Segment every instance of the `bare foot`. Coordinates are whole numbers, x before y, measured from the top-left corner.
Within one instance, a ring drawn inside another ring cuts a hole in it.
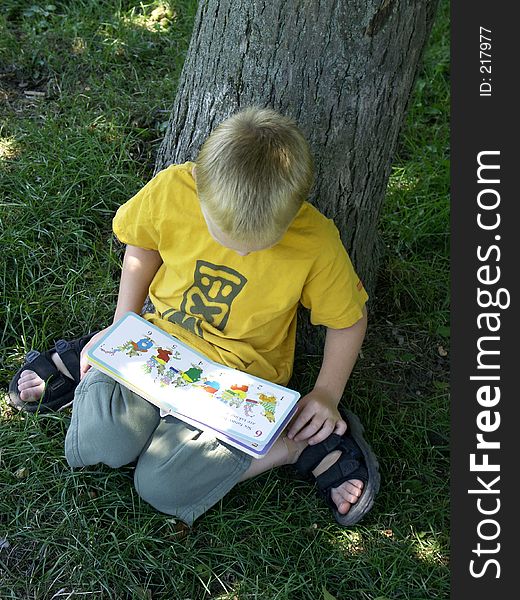
[[[21,373],[18,382],[18,389],[20,393],[20,399],[25,402],[35,402],[40,400],[45,389],[45,381],[34,371],[27,369]],[[57,353],[53,353],[51,358],[59,371],[71,379],[73,379],[70,373]]]
[[[345,514],[350,510],[351,506],[357,502],[362,493],[363,487],[363,482],[355,479],[346,481],[339,486],[331,490],[331,498],[336,505],[337,509],[340,514]],[[316,477],[324,472],[328,469],[338,460],[341,455],[341,451],[333,451],[323,459],[319,465],[313,471],[313,475]]]
[[[267,455],[259,459],[252,461],[249,468],[242,477],[241,482],[275,467],[288,464],[294,464],[298,459],[300,455],[307,446],[307,441],[301,441],[297,442],[282,435],[275,443]],[[363,487],[363,482],[359,480],[349,480],[336,487],[331,490],[331,498],[336,505],[337,509],[340,514],[346,514],[350,510],[351,506],[357,502],[362,493]],[[323,459],[313,471],[315,477],[321,474],[331,467],[341,456],[341,451],[333,451]]]
[[[38,374],[30,370],[24,370],[21,374],[18,381],[19,398],[25,402],[31,402],[38,401],[41,397],[45,388],[45,383]]]
[[[344,514],[348,513],[352,505],[356,503],[361,496],[364,485],[362,481],[354,479],[346,481],[337,487],[331,490],[331,497],[336,506],[339,513]],[[337,450],[332,452],[326,456],[312,472],[315,477],[323,473],[331,467],[341,456],[341,451]],[[285,437],[283,439],[287,447],[289,457],[287,462],[294,464],[307,444],[297,443]]]

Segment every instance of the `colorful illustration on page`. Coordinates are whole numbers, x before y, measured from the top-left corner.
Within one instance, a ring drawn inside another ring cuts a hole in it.
[[[200,385],[203,390],[212,395],[217,400],[235,409],[241,408],[245,416],[249,418],[255,418],[259,408],[264,410],[259,414],[266,418],[269,423],[275,423],[275,418],[276,407],[278,400],[274,395],[268,395],[261,393],[255,393],[250,389],[252,386],[241,384],[233,384],[227,387],[221,388],[221,384],[217,381],[204,380]]]
[[[279,400],[270,390],[266,393],[260,392],[263,388],[262,384],[230,383],[229,375],[225,376],[223,371],[216,374],[214,370],[206,376],[204,370],[205,364],[201,361],[182,366],[182,357],[176,345],[158,345],[154,339],[152,331],[148,331],[136,341],[132,339],[107,349],[101,344],[100,351],[117,359],[119,355],[121,359],[121,367],[129,359],[144,358],[138,362],[142,371],[161,387],[185,388],[192,387],[200,390],[213,400],[220,402],[249,419],[263,417],[271,424],[276,422],[276,410],[278,402],[283,399],[283,395]]]
[[[159,382],[161,386],[169,385],[175,381],[180,371],[169,365],[170,361],[175,360],[181,360],[181,356],[175,345],[168,347],[157,345],[151,336],[153,332],[149,332],[137,341],[133,340],[128,340],[119,345],[108,350],[100,345],[100,351],[113,356],[121,353],[125,355],[129,358],[142,357],[147,357],[146,362],[141,365],[145,374],[153,376],[155,382]]]

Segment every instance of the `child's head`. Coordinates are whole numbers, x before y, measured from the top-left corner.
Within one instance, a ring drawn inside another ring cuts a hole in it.
[[[248,108],[232,116],[223,122],[211,133],[202,147],[196,161],[197,188],[203,212],[226,238],[241,243],[251,244],[256,248],[271,246],[282,237],[308,195],[313,181],[313,164],[308,144],[296,125],[292,120],[270,109]]]

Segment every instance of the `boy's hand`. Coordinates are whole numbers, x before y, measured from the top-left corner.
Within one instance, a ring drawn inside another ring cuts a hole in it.
[[[326,391],[315,389],[301,399],[298,404],[298,410],[289,427],[287,435],[289,439],[293,439],[296,441],[306,440],[310,446],[320,442],[328,437],[332,432],[341,435],[347,431],[347,424],[342,418],[337,407],[337,402]]]
[[[91,338],[87,344],[83,348],[80,355],[80,381],[92,366],[87,362],[86,357],[86,353],[92,345],[96,343],[97,339],[98,341],[106,331],[108,327],[99,332]]]

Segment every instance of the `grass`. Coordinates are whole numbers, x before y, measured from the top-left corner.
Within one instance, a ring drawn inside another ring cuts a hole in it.
[[[45,347],[59,337],[76,337],[109,321],[115,301],[122,249],[111,240],[110,220],[116,208],[150,178],[189,39],[196,2],[186,0],[172,4],[172,12],[154,12],[159,3],[82,0],[41,4],[4,0],[0,13],[0,213],[2,302],[0,308],[0,599],[5,600],[69,598],[126,599],[361,600],[448,598],[449,594],[449,457],[448,453],[449,251],[449,3],[443,0],[411,102],[391,176],[380,231],[384,251],[366,342],[348,387],[347,400],[362,419],[381,463],[382,487],[373,510],[360,525],[346,531],[336,526],[311,486],[294,478],[290,469],[281,469],[240,485],[199,521],[186,537],[180,533],[174,519],[158,513],[139,499],[131,483],[131,469],[94,468],[72,472],[65,463],[62,444],[70,415],[29,416],[13,412],[1,396],[28,349]],[[310,387],[318,365],[311,357],[299,356],[295,367],[303,392]]]

